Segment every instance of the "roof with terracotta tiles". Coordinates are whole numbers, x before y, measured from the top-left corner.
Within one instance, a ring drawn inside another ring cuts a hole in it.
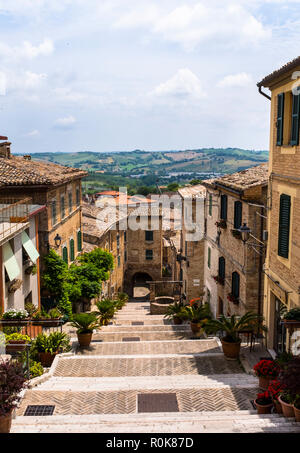
[[[203,181],[203,185],[210,187],[223,186],[228,187],[241,192],[250,188],[261,185],[266,186],[268,183],[268,162],[239,172],[223,176],[223,177],[210,180]]]
[[[0,186],[4,186],[43,185],[55,185],[73,180],[74,179],[81,178],[87,175],[87,172],[77,169],[43,161],[31,160],[27,160],[22,157],[12,156],[9,158],[0,157]]]
[[[206,188],[201,184],[197,184],[199,185],[192,185],[184,187],[180,189],[178,189],[179,194],[184,198],[201,198],[205,197],[206,192]]]
[[[287,63],[280,68],[274,71],[265,77],[258,83],[257,84],[258,87],[262,86],[267,87],[275,80],[282,75],[288,72],[300,67],[300,56],[299,56]]]

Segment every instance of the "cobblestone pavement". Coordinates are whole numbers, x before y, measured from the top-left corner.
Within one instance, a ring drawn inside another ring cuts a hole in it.
[[[143,342],[127,342],[115,343],[111,342],[101,343],[92,343],[89,348],[82,349],[78,347],[77,352],[78,355],[112,355],[159,354],[172,354],[201,353],[203,352],[212,354],[221,352],[221,349],[215,340],[192,340],[188,341],[169,341],[161,342],[157,341],[151,342],[147,341]]]
[[[122,333],[114,332],[110,333],[106,331],[101,333],[94,334],[93,339],[94,341],[113,342],[118,342],[123,341],[124,338],[133,337],[138,337],[142,341],[163,341],[167,340],[171,341],[178,340],[189,339],[194,338],[193,332],[185,330],[183,331],[154,331],[156,332],[150,331],[146,332],[142,331],[133,331],[129,332],[127,331]]]

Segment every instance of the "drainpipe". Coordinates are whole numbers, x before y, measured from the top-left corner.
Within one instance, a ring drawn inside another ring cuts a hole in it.
[[[258,314],[261,315],[262,303],[262,288],[263,268],[263,259],[265,254],[264,253],[264,249],[265,248],[261,247],[262,251],[259,255],[259,268],[258,297]],[[264,207],[261,207],[260,226],[260,239],[262,242],[263,238],[264,222],[263,211]]]
[[[262,91],[262,87],[259,85],[258,84],[258,89],[259,93],[268,99],[271,100],[271,97]]]

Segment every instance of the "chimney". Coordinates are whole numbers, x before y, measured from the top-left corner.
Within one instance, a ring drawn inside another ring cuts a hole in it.
[[[2,143],[0,143],[0,158],[5,158],[10,159],[11,157],[11,152],[10,148],[11,142],[6,141]],[[1,137],[0,137],[1,140],[3,138]]]

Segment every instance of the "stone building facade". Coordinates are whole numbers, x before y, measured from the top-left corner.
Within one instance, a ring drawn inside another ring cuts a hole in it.
[[[297,340],[300,329],[296,329],[294,333],[285,330],[282,323],[282,317],[287,310],[300,306],[300,162],[299,125],[300,97],[297,88],[300,66],[300,56],[280,69],[265,77],[258,85],[260,92],[264,86],[271,91],[270,120],[270,138],[268,212],[268,245],[265,266],[265,293],[264,314],[268,324],[267,347],[278,353],[289,347],[292,337],[292,343]]]
[[[268,170],[267,163],[252,168],[216,179],[202,182],[207,189],[205,208],[206,227],[205,235],[206,239],[204,265],[205,290],[213,313],[216,317],[222,314],[229,316],[233,314],[242,315],[248,311],[263,312],[263,267],[265,251],[264,232],[266,228],[266,213]],[[243,243],[239,229],[245,223],[250,229],[250,236],[247,242]]]

